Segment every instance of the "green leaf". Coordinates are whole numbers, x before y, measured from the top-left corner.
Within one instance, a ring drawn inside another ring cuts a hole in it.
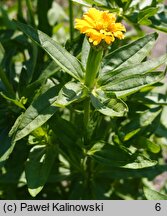
[[[5,161],[9,158],[9,156],[12,152],[14,148],[15,144],[16,143],[12,142],[12,139],[8,136],[8,132],[9,132],[7,128],[5,128],[5,129],[1,131],[0,136],[0,167],[1,165],[3,166]]]
[[[150,7],[149,8],[145,8],[139,12],[138,19],[138,23],[141,25],[148,25],[152,24],[151,20],[149,19],[148,18],[156,14],[159,9],[160,8]]]
[[[156,161],[152,161],[146,158],[139,154],[133,154],[125,150],[121,147],[115,146],[108,144],[103,143],[101,142],[97,143],[86,153],[91,157],[95,159],[95,160],[101,164],[102,164],[113,167],[122,167],[132,169],[140,169],[153,166],[156,165],[157,162]]]
[[[12,84],[9,82],[8,77],[7,77],[5,72],[1,66],[0,67],[0,78],[3,83],[4,84],[6,89],[9,94],[11,94],[11,96],[15,96],[15,95]]]
[[[84,6],[91,7],[93,6],[91,5],[95,5],[94,4],[98,6],[107,6],[106,0],[72,0],[72,1],[80,4]]]
[[[126,141],[130,139],[135,136],[139,131],[140,133],[141,128],[136,128],[138,129],[135,129],[127,133],[124,137],[124,141]]]
[[[26,176],[28,187],[29,193],[34,197],[41,191],[47,180],[53,164],[56,157],[56,151],[55,146],[47,145],[49,146],[41,145],[35,145],[31,150],[29,154],[29,156],[26,162],[25,168]]]
[[[91,5],[92,1],[90,0],[91,1],[87,0],[89,1],[79,0],[72,0],[72,1],[80,4],[84,6],[91,7]]]
[[[44,93],[38,97],[36,99],[28,108],[25,112],[25,113],[20,116],[18,120],[19,121],[16,121],[13,127],[10,132],[10,136],[13,135],[15,136],[13,138],[15,142],[21,139],[29,134],[34,130],[42,125],[56,112],[57,108],[53,105],[55,102],[56,101],[57,87],[53,87],[49,89]]]
[[[143,169],[143,168],[155,166],[157,163],[157,161],[148,159],[149,158],[145,158],[145,157],[141,155],[139,156],[138,156],[134,162],[126,164],[127,165],[123,166],[124,168],[135,169]]]
[[[148,92],[150,93],[144,92],[140,92],[136,94],[135,93],[134,97],[130,98],[132,99],[130,100],[136,103],[137,101],[148,105],[152,104],[155,105],[167,105],[167,95],[161,93],[155,92]]]
[[[108,71],[107,71],[103,74],[100,75],[98,79],[98,83],[100,86],[105,85],[112,82],[112,83],[117,82],[120,78],[120,80],[125,78],[126,77],[135,75],[139,75],[144,74],[148,72],[150,72],[157,68],[166,62],[167,58],[167,55],[164,55],[160,57],[153,60],[149,60],[141,63],[139,64],[133,65],[133,64],[127,67],[126,67],[119,69]]]
[[[56,136],[58,141],[60,144],[60,149],[61,153],[66,160],[71,164],[69,165],[75,168],[75,169],[80,170],[82,165],[80,163],[81,158],[83,157],[83,152],[80,143],[81,143],[82,135],[82,131],[80,131],[80,127],[77,126],[79,125],[75,125],[68,121],[58,116],[54,117],[56,118],[52,118],[49,122],[51,130],[52,129]]]
[[[147,110],[139,114],[136,114],[136,117],[133,117],[133,119],[121,128],[122,134],[122,139],[125,141],[127,141],[142,130],[146,130],[145,128],[151,125],[157,117],[159,117],[160,114],[162,110],[159,108],[153,108],[149,110]],[[147,130],[146,132],[148,132]]]
[[[73,150],[75,145],[76,148],[76,143],[77,139],[81,137],[81,135],[78,129],[77,125],[74,125],[70,122],[58,116],[54,117],[56,118],[51,119],[50,124],[50,126],[54,132],[57,136],[60,141],[70,148],[71,148],[72,145]]]
[[[55,103],[53,104],[56,106],[60,107],[64,107],[74,102],[76,102],[82,99],[87,96],[87,91],[86,87],[81,84],[82,83],[68,82],[60,91],[57,98]]]
[[[161,174],[167,170],[167,169],[166,165],[158,165],[141,169],[134,169],[124,168],[112,167],[108,166],[101,164],[103,165],[98,166],[96,170],[95,171],[96,174],[95,174],[99,179],[99,177],[103,179],[117,179],[121,180],[119,179],[140,178],[148,178],[149,180],[153,180],[156,176]]]
[[[122,100],[117,98],[114,93],[108,94],[106,93],[100,89],[96,89],[96,91],[93,91],[91,95],[90,94],[92,105],[93,103],[94,108],[103,114],[109,116],[113,117],[114,116],[124,116],[127,111],[128,111],[128,107],[127,106]]]
[[[158,126],[157,130],[155,132],[156,136],[160,137],[167,138],[167,127],[162,123],[161,122]]]
[[[18,100],[7,97],[6,95],[1,92],[0,91],[0,95],[7,100],[11,102],[17,106],[25,110],[25,108],[23,104],[19,101]]]
[[[93,1],[97,4],[95,5],[104,6],[108,6],[107,0],[95,0]]]
[[[158,34],[157,33],[153,33],[145,36],[129,44],[119,48],[106,56],[104,59],[104,65],[103,72],[105,71],[112,70],[118,68],[122,68],[136,64],[139,64],[149,53],[153,47],[158,36]]]
[[[158,192],[146,187],[144,187],[144,193],[147,200],[167,200],[167,196]]]
[[[38,79],[30,84],[26,87],[26,93],[28,92],[32,92],[41,85],[50,77],[57,73],[60,69],[54,61],[51,61],[46,67],[45,69],[44,67],[44,71],[43,69]]]
[[[151,92],[148,96],[147,94],[145,98],[149,100],[150,102],[150,103],[158,105],[167,105],[167,95],[166,95],[159,93],[152,92],[152,94]]]
[[[164,23],[160,21],[158,20],[160,19],[155,19],[151,22],[155,24],[152,24],[149,26],[160,31],[167,33],[167,25],[164,21]]]
[[[4,57],[5,53],[4,47],[3,47],[1,43],[0,44],[0,63],[1,63]]]
[[[95,144],[94,144],[92,148],[89,151],[88,149],[87,155],[91,156],[93,158],[101,163],[103,163],[112,166],[123,166],[131,161],[130,154],[126,151],[124,149],[117,147],[119,146],[115,146],[108,144],[107,144],[103,142],[99,142]],[[121,154],[121,159],[120,157]]]
[[[139,148],[147,149],[149,151],[153,153],[158,153],[160,150],[161,149],[159,145],[155,143],[144,137],[137,137],[137,139],[135,139],[135,143],[134,141],[136,147]]]
[[[82,67],[79,61],[66,50],[60,45],[51,38],[44,33],[39,30],[36,30],[34,29],[30,26],[24,24],[17,21],[15,21],[15,22],[18,27],[22,31],[35,42],[46,51],[55,62],[66,72],[76,79],[81,81],[83,77],[84,76]]]
[[[113,92],[115,93],[117,97],[123,97],[132,94],[137,91],[144,87],[145,87],[160,81],[164,78],[164,73],[162,72],[150,72],[148,73],[142,74],[130,75],[125,77],[119,78],[110,83],[107,84],[103,86],[102,87],[103,90],[109,92]]]
[[[150,19],[152,22],[153,23],[149,26],[151,27],[164,32],[167,33],[167,15],[166,17],[167,11],[167,6],[163,4],[162,6],[161,4],[161,9],[159,13],[156,14],[152,17]]]
[[[84,68],[85,70],[86,68],[87,62],[90,49],[90,45],[86,37],[85,36],[84,41],[82,46],[82,50],[81,61]]]

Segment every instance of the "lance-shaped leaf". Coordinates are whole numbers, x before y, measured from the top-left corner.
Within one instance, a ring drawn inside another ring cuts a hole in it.
[[[165,95],[161,93],[151,92],[150,94],[145,96],[146,100],[145,104],[146,102],[147,104],[147,98],[150,102],[150,104],[165,105],[167,105],[167,95]],[[149,105],[149,102],[148,103]]]
[[[47,180],[51,169],[53,164],[56,157],[56,147],[51,145],[46,146],[44,145],[35,145],[31,150],[29,154],[29,156],[26,162],[25,169],[26,176],[28,187],[29,193],[34,197],[41,191]]]
[[[83,0],[71,0],[74,2],[80,4],[84,6],[91,7],[92,1],[93,0],[87,0],[89,1]]]
[[[87,153],[87,154],[99,163],[111,167],[122,167],[132,169],[140,169],[153,166],[158,162],[150,160],[146,158],[140,154],[133,154],[130,152],[121,147],[99,142],[100,143],[96,143]]]
[[[112,83],[116,82],[120,79],[125,79],[125,77],[132,75],[138,75],[143,74],[147,72],[150,72],[159,67],[167,61],[167,55],[164,55],[156,59],[150,60],[147,61],[139,64],[133,65],[126,67],[114,70],[107,71],[103,74],[100,75],[98,79],[98,83],[100,86],[105,85],[112,82]]]
[[[1,131],[0,136],[0,167],[3,166],[5,161],[9,158],[9,156],[12,152],[14,148],[15,144],[14,141],[13,143],[11,137],[8,136],[8,132],[9,132],[7,128],[5,128],[5,129]]]
[[[13,140],[16,141],[21,139],[29,134],[34,130],[42,125],[56,112],[57,108],[54,106],[53,105],[56,99],[57,91],[57,87],[53,87],[49,89],[44,93],[38,97],[36,99],[28,108],[25,112],[25,113],[21,115],[15,123],[13,127],[10,132],[10,136],[13,135],[14,135]]]
[[[110,91],[115,93],[117,97],[121,97],[129,95],[137,91],[146,86],[148,86],[157,82],[161,81],[164,77],[164,73],[162,72],[149,72],[149,73],[133,75],[127,76],[123,78],[118,79],[102,87],[103,90],[111,92]]]
[[[96,91],[93,91],[91,95],[91,101],[95,109],[96,109],[103,114],[109,116],[113,117],[114,116],[124,116],[124,114],[128,111],[128,107],[127,106],[122,100],[117,98],[114,93],[107,94],[103,91],[99,89],[96,89]]]
[[[55,62],[55,61],[52,60],[46,67],[45,69],[44,67],[44,71],[43,69],[38,79],[31,83],[26,87],[26,94],[29,94],[27,95],[32,94],[30,93],[34,91],[41,86],[43,82],[44,84],[46,80],[50,77],[57,73],[59,70],[60,72],[60,69]]]
[[[72,0],[72,1],[80,4],[84,6],[91,7],[93,6],[91,5],[95,5],[94,4],[98,6],[107,6],[107,4],[106,0]]]
[[[117,68],[121,68],[129,66],[133,64],[137,64],[141,62],[149,53],[153,47],[157,38],[158,34],[157,33],[153,33],[145,36],[131,43],[120,48],[119,48],[106,56],[104,60],[105,67],[104,67],[103,71],[116,69]]]
[[[162,109],[158,107],[157,107],[145,111],[139,114],[135,114],[137,115],[121,128],[122,135],[122,139],[123,141],[127,141],[136,135],[137,133],[142,132],[149,132],[148,128],[146,131],[146,129],[148,126],[150,130],[151,129],[150,125],[152,125],[156,127],[156,120],[159,119],[160,115],[162,111]]]
[[[152,17],[150,17],[150,19],[152,22],[153,23],[149,26],[151,27],[167,33],[167,15],[166,17],[167,11],[167,6],[165,5],[160,5],[162,6],[161,10]]]
[[[166,165],[158,165],[150,167],[148,167],[141,169],[136,169],[138,170],[126,168],[110,167],[102,165],[99,165],[97,168],[96,175],[99,177],[103,179],[117,179],[121,180],[119,179],[140,178],[148,178],[149,180],[153,180],[156,176],[161,174],[166,171]]]
[[[157,153],[159,152],[161,148],[160,149],[160,145],[156,144],[158,143],[153,142],[150,140],[142,136],[138,137],[136,138],[138,139],[135,139],[134,143],[137,148],[142,148],[147,150],[151,152],[156,154]]]
[[[159,10],[159,8],[153,7],[148,7],[150,8],[146,8],[140,11],[138,15],[138,23],[141,25],[148,25],[152,24],[151,20],[149,18],[156,14],[157,14],[158,10]]]
[[[167,95],[161,94],[163,93],[153,92],[139,92],[135,94],[134,97],[133,96],[130,100],[135,103],[138,102],[142,102],[142,103],[150,105],[150,104],[159,105],[167,105]]]
[[[60,91],[57,98],[56,103],[55,101],[54,105],[60,107],[64,107],[72,103],[80,100],[87,96],[87,90],[85,86],[80,83],[70,82],[68,82]]]
[[[86,66],[89,53],[90,49],[90,45],[86,37],[85,37],[83,42],[82,49],[81,61],[84,68],[86,69]]]
[[[147,187],[144,187],[144,193],[147,200],[167,200],[167,196],[158,192]]]
[[[39,30],[37,30],[28,25],[26,25],[17,21],[15,21],[16,24],[21,31],[22,31],[35,42],[47,52],[50,56],[62,69],[73,77],[78,80],[82,80],[83,76],[83,72],[82,67],[79,61],[73,56],[64,48],[47,35]]]
[[[0,91],[0,95],[7,100],[11,102],[17,106],[25,110],[25,108],[23,104],[21,103],[22,102],[16,99],[11,98],[7,96],[1,92]]]

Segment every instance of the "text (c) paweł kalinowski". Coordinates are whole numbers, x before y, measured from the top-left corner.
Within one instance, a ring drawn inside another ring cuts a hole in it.
[[[82,211],[86,212],[93,211],[98,212],[103,211],[103,203],[100,203],[100,204],[96,202],[93,204],[71,204],[68,202],[63,203],[63,204],[58,202],[56,203],[37,204],[28,204],[23,202],[21,203],[20,204],[20,211],[23,212],[29,211],[33,212],[38,211],[36,212],[51,211]]]

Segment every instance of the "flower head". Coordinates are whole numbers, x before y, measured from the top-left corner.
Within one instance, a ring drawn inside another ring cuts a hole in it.
[[[91,8],[84,14],[82,19],[77,19],[75,20],[76,22],[75,28],[79,30],[80,30],[81,33],[86,34],[86,35],[89,39],[89,42],[96,46],[102,41],[106,41],[104,42],[109,45],[110,44],[113,42],[114,42],[115,38],[121,39],[125,38],[124,37],[123,31],[124,33],[126,30],[124,26],[120,23],[116,23],[116,18],[115,14],[111,13],[108,12],[110,11],[100,11],[94,8]]]

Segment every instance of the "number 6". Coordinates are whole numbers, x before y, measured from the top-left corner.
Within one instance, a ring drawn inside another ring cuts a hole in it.
[[[161,209],[161,204],[160,203],[156,203],[155,208],[156,211],[160,211]]]

